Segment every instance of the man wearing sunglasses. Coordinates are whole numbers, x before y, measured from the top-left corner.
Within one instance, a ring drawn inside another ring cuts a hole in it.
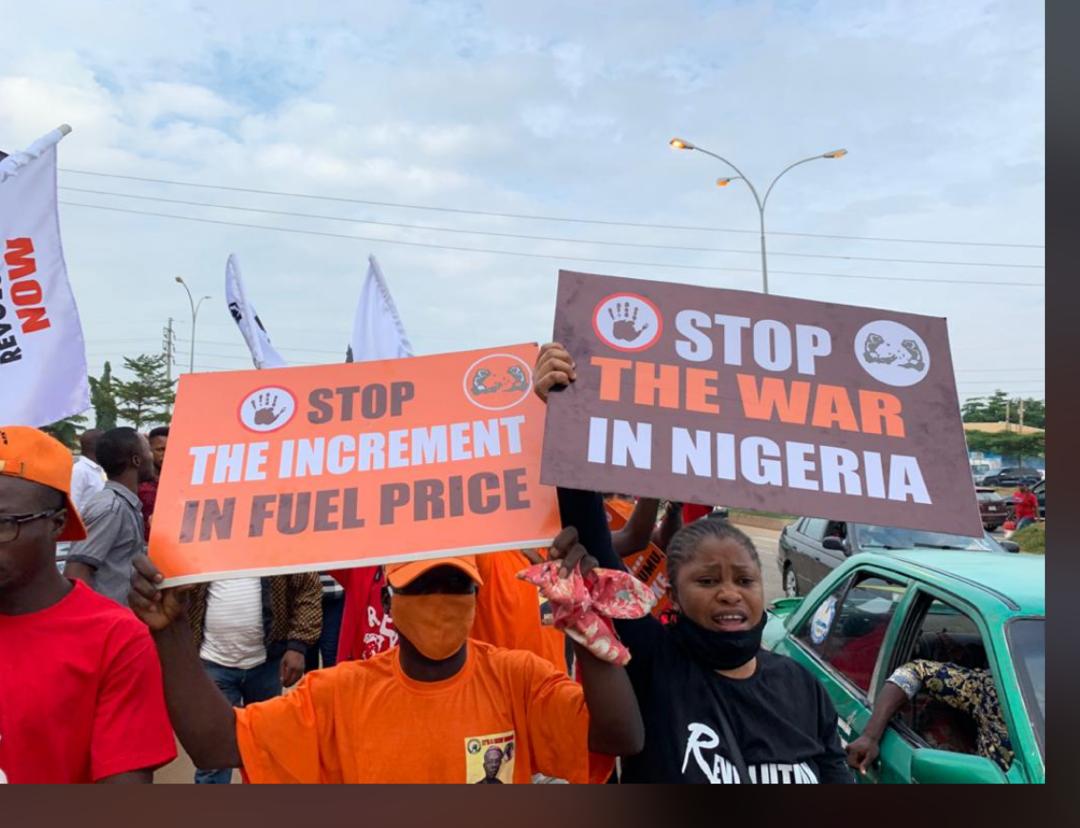
[[[63,445],[36,429],[23,426],[0,426],[0,715],[0,783],[151,782],[154,769],[176,758],[175,744],[164,701],[161,673],[153,643],[146,629],[127,608],[95,592],[83,583],[69,580],[55,568],[56,542],[82,540],[87,533],[70,497],[72,455]]]

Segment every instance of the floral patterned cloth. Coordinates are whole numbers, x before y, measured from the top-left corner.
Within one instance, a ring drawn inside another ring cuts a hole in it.
[[[615,634],[610,618],[633,619],[647,616],[657,599],[649,587],[625,571],[597,568],[584,577],[576,567],[566,579],[559,576],[561,561],[548,561],[530,567],[518,573],[517,577],[535,585],[551,605],[553,626],[583,646],[599,659],[622,666],[630,661],[630,653]]]
[[[993,678],[989,670],[965,668],[956,664],[920,659],[901,666],[886,680],[899,687],[911,700],[921,691],[933,698],[970,715],[978,728],[976,746],[979,754],[994,761],[1006,772],[1010,767],[1014,754],[1001,710]]]

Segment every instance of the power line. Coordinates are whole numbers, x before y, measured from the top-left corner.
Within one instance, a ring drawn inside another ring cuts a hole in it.
[[[573,256],[563,256],[515,251],[455,246],[360,236],[294,228],[277,227],[203,218],[65,201],[58,201],[62,205],[193,222],[316,236],[412,247],[460,252],[476,253],[558,261],[570,261],[706,271],[713,273],[734,272],[760,273],[758,268],[737,268],[607,259]],[[903,277],[882,277],[865,275],[775,270],[774,274],[897,282],[916,282],[933,284],[992,285],[1042,288],[1044,284],[1029,282],[960,280],[950,279]]]
[[[154,202],[301,218],[381,226],[403,229],[440,232],[478,236],[489,236],[524,240],[679,251],[752,255],[759,256],[761,250],[751,250],[684,246],[547,236],[391,222],[378,220],[247,207],[243,206],[157,197],[64,186],[57,188],[65,191]],[[1042,265],[944,260],[931,260],[772,251],[769,255],[801,258],[956,266],[968,266],[1043,270]]]
[[[297,198],[302,198],[347,203],[503,218],[612,226],[673,230],[719,232],[756,235],[760,231],[698,226],[658,224],[609,220],[577,218],[478,210],[371,200],[304,193],[298,193],[125,175],[69,168],[60,168],[62,172],[152,183]],[[1045,245],[900,238],[770,231],[772,235],[864,241],[1037,249],[1044,249]]]
[[[958,373],[996,373],[1001,371],[1034,372],[1042,373],[1046,369],[1040,368],[1014,367],[1016,368],[987,368],[983,369],[977,368],[953,369]]]

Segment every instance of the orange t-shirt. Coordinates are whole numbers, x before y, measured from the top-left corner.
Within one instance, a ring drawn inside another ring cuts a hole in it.
[[[364,661],[353,661],[307,674],[290,694],[236,709],[236,730],[245,780],[256,783],[478,783],[487,779],[505,783],[530,783],[535,772],[580,783],[590,782],[589,717],[581,687],[531,652],[501,649],[470,639],[466,664],[456,676],[437,682],[418,682],[403,674],[397,648]],[[602,779],[611,769],[594,755],[594,778]]]
[[[532,564],[521,551],[513,550],[479,555],[475,559],[483,582],[477,593],[476,612],[471,637],[499,647],[527,650],[543,658],[561,671],[567,671],[565,636],[550,626],[543,626],[541,616],[541,595],[535,586],[517,578],[517,573]]]

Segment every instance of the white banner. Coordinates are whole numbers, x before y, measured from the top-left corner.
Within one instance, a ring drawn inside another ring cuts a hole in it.
[[[408,339],[392,298],[375,257],[370,255],[369,266],[356,311],[350,347],[355,362],[396,358],[412,356],[412,347]]]
[[[272,344],[267,333],[252,304],[248,301],[244,290],[237,259],[234,253],[229,255],[226,268],[226,299],[229,311],[236,322],[252,356],[256,368],[270,368],[285,367],[287,363],[276,350]]]
[[[57,208],[56,145],[71,128],[62,127],[43,136],[23,152],[15,152],[0,161],[0,359],[0,424],[43,426],[84,411],[90,407],[85,345],[77,308],[68,279],[62,248]]]

